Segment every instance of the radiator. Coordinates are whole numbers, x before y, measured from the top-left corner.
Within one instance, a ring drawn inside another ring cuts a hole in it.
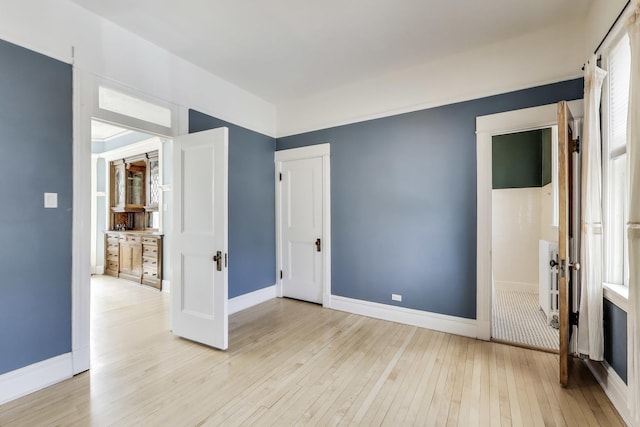
[[[558,244],[555,242],[551,242],[544,240],[539,240],[539,304],[541,309],[547,317],[547,323],[557,328],[558,326],[558,307],[559,302],[558,281],[558,269],[557,265],[558,257]]]

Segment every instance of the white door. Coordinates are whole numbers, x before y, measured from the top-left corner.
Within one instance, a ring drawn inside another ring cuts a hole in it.
[[[324,162],[328,162],[328,156],[314,155],[319,147],[315,146],[309,149],[294,149],[276,153],[278,177],[279,229],[279,260],[281,272],[281,296],[317,303],[323,303],[323,298],[328,251],[328,231],[325,226],[327,222],[325,204],[328,198],[325,194],[326,187]],[[323,144],[327,149],[329,145]]]
[[[227,259],[228,237],[227,231],[228,215],[227,202],[228,166],[228,128],[221,128],[178,137],[174,140],[173,161],[173,216],[171,294],[171,326],[173,334],[223,350],[228,347],[228,280]]]

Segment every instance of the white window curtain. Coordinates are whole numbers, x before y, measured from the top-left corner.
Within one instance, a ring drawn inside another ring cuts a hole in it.
[[[601,166],[600,106],[602,87],[606,72],[596,65],[595,55],[585,65],[584,88],[584,100],[585,108],[582,147],[582,216],[581,239],[582,243],[581,254],[581,293],[578,335],[578,352],[596,361],[602,361],[604,356],[603,309],[602,275],[603,269],[602,237]]]
[[[629,188],[628,222],[627,227],[628,236],[629,288],[628,320],[629,342],[628,369],[630,398],[629,407],[635,419],[636,425],[640,425],[640,276],[640,6],[635,6],[635,10],[627,23],[627,29],[630,41],[631,60],[627,133],[627,156],[629,168],[628,182]]]

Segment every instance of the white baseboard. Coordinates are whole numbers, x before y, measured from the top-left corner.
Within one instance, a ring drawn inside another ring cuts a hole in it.
[[[599,362],[587,360],[586,363],[592,373],[620,415],[628,425],[634,425],[630,422],[631,418],[628,408],[628,387],[611,366],[606,362]]]
[[[486,341],[491,341],[491,322],[486,320],[476,320],[477,331],[476,336],[478,339]]]
[[[73,375],[80,374],[78,373],[84,372],[90,369],[90,346],[86,346],[78,349],[73,349],[72,355],[73,367]]]
[[[97,265],[95,268],[94,274],[99,275],[104,275],[104,269],[105,271],[104,265]]]
[[[228,304],[228,314],[232,314],[238,312],[274,298],[276,298],[276,286],[273,285],[268,287],[261,289],[242,295],[229,299]]]
[[[518,282],[496,281],[495,280],[494,285],[496,290],[513,291],[518,291],[534,293],[539,293],[539,287],[537,283]]]
[[[68,353],[39,362],[4,374],[0,375],[0,405],[10,401],[34,392],[64,380],[72,377],[72,353]]]
[[[468,319],[400,307],[371,302],[332,295],[330,305],[333,309],[389,321],[425,328],[467,337],[476,338],[478,333],[477,324],[476,319]]]
[[[162,292],[166,293],[170,293],[170,284],[169,280],[162,280]]]

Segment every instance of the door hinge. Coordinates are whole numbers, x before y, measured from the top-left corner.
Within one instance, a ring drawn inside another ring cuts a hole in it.
[[[282,173],[279,173],[279,181],[282,181]]]
[[[580,139],[578,136],[576,139],[571,142],[571,151],[575,153],[580,153]]]
[[[280,270],[280,279],[283,279],[283,272],[284,271]]]
[[[225,253],[225,268],[229,267],[228,266],[228,253]]]
[[[579,316],[579,312],[571,312],[569,316],[569,324],[572,325],[578,326]]]

